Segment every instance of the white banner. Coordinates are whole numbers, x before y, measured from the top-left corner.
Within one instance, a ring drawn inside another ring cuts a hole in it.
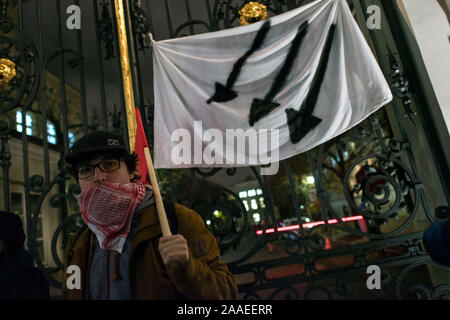
[[[392,100],[392,95],[377,62],[352,16],[345,0],[318,0],[299,8],[260,22],[231,29],[175,39],[153,42],[154,64],[155,118],[154,126],[155,168],[222,167],[267,164],[288,158],[311,149],[339,135],[358,124],[378,109]]]

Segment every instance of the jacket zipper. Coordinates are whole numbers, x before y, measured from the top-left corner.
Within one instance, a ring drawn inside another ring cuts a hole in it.
[[[110,252],[111,251],[107,250],[106,258],[107,262],[106,263],[106,278],[107,276],[106,285],[106,300],[109,300],[110,290],[110,285],[109,281],[110,277]]]

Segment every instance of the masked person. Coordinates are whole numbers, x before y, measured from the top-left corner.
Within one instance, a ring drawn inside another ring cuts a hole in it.
[[[162,236],[152,190],[149,185],[144,185],[136,174],[137,158],[135,154],[129,155],[121,137],[109,132],[95,132],[84,136],[75,142],[66,158],[81,189],[78,201],[83,219],[87,226],[86,230],[77,232],[69,241],[65,251],[65,267],[72,265],[78,266],[80,273],[79,286],[67,284],[67,280],[71,281],[72,273],[65,273],[63,296],[67,299],[117,300],[140,299],[234,299],[237,291],[235,281],[226,264],[221,261],[216,239],[206,228],[202,218],[195,212],[179,204],[173,204],[173,218],[168,220],[171,226],[177,224],[177,233],[166,237]]]
[[[16,214],[4,211],[0,211],[0,300],[49,300],[49,286],[48,282],[39,270],[33,266],[33,258],[24,247],[25,236],[21,219]]]

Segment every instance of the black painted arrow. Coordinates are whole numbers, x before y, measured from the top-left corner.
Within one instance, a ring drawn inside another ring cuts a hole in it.
[[[253,43],[251,48],[241,57],[238,60],[234,65],[232,71],[228,77],[227,82],[225,86],[220,83],[216,82],[215,85],[215,94],[206,102],[209,104],[214,101],[219,102],[226,102],[232,100],[237,97],[237,93],[234,91],[232,89],[241,71],[243,66],[248,58],[256,51],[260,48],[270,28],[270,20],[267,20],[262,26],[258,32]]]
[[[299,27],[296,36],[293,41],[291,47],[284,63],[276,78],[275,78],[269,91],[263,100],[255,98],[252,103],[249,116],[249,124],[251,126],[280,105],[272,100],[275,98],[283,86],[291,70],[296,57],[297,58],[300,47],[307,32],[308,26],[308,20],[301,25]]]
[[[290,139],[292,143],[298,143],[304,136],[317,127],[322,120],[312,115],[317,102],[320,90],[328,64],[329,57],[333,41],[336,25],[333,24],[330,28],[322,55],[319,64],[317,71],[312,82],[311,88],[306,98],[298,111],[292,108],[286,109],[286,111],[290,135]]]

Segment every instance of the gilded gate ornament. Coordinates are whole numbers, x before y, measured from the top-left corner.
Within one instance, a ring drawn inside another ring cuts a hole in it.
[[[15,63],[10,60],[5,58],[1,58],[0,61],[0,85],[6,85],[14,78],[16,74]]]
[[[249,2],[243,7],[239,10],[240,20],[240,25],[246,25],[263,20],[268,19],[267,6],[258,2]]]

